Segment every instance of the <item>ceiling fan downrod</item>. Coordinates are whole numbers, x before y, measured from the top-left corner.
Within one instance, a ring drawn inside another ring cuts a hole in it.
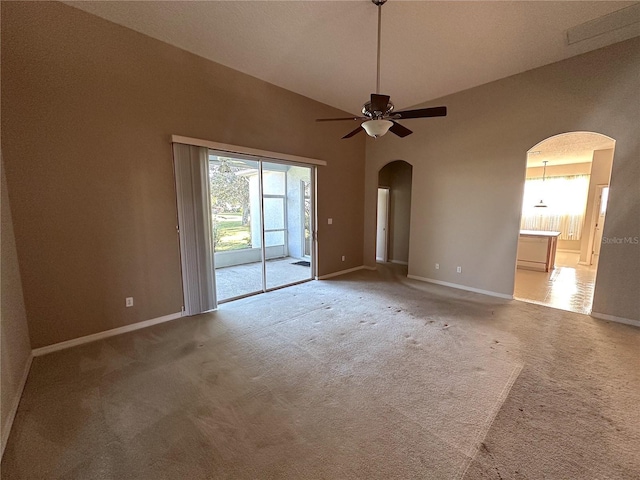
[[[378,14],[377,37],[377,71],[376,90],[376,94],[380,94],[380,69],[381,47],[381,8],[387,0],[371,0],[378,8]]]

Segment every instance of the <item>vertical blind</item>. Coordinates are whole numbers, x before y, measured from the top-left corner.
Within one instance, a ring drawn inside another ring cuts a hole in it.
[[[208,148],[174,143],[173,148],[181,259],[184,305],[186,315],[193,315],[216,309],[214,265],[209,187],[208,164]]]
[[[578,240],[582,238],[590,175],[575,175],[573,176],[547,177],[544,181],[540,178],[527,179],[525,183],[521,224],[521,229],[532,230],[557,231],[561,232],[560,239],[565,240]],[[546,208],[534,207],[542,201],[546,204]]]

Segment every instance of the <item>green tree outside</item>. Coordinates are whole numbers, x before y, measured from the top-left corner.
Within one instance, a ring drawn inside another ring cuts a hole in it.
[[[216,252],[222,251],[251,248],[249,180],[246,176],[238,175],[242,168],[232,166],[222,157],[220,164],[209,163],[209,173],[214,247]]]

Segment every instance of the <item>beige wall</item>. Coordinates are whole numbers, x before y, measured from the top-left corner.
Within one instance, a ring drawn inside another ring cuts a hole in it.
[[[343,142],[344,124],[315,124],[314,118],[344,116],[341,112],[60,3],[2,2],[2,138],[31,343],[35,348],[181,311],[182,300],[170,136],[175,134],[325,160],[329,165],[318,169],[319,275],[362,265],[363,219],[364,136]],[[134,297],[135,307],[124,308],[126,296]]]
[[[540,141],[560,133],[575,131],[599,132],[617,140],[611,180],[611,195],[604,235],[608,237],[627,237],[640,235],[640,137],[637,132],[640,121],[640,37],[439,99],[427,105],[448,105],[447,118],[412,120],[405,122],[416,133],[404,139],[389,135],[367,143],[367,163],[365,193],[365,262],[375,265],[375,192],[378,169],[390,160],[403,159],[413,165],[413,183],[409,274],[507,295],[513,294],[516,252],[526,163],[526,152]],[[640,246],[629,244],[603,245],[593,307],[594,312],[640,320]],[[456,266],[462,266],[462,274],[456,274]],[[433,268],[436,262],[440,263],[440,271]]]
[[[1,225],[0,292],[0,393],[0,434],[2,441],[1,448],[3,453],[10,430],[8,424],[12,419],[19,401],[26,371],[30,363],[31,353],[20,275],[17,258],[10,205],[5,178],[4,163],[2,161],[1,174]]]
[[[608,185],[610,181],[610,177],[613,163],[614,153],[614,149],[607,149],[594,151],[593,159],[590,174],[590,180],[588,196],[585,214],[585,221],[580,248],[580,262],[589,264],[591,260],[590,253],[593,249],[594,231],[595,223],[597,219],[594,215],[594,211],[597,201],[596,197],[598,185]]]
[[[388,255],[389,261],[399,263],[408,263],[410,225],[412,166],[402,161],[395,161],[386,165],[380,170],[378,185],[389,187],[390,191],[389,236]]]

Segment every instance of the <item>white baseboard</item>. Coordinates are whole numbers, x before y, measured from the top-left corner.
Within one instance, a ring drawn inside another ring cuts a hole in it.
[[[624,324],[631,325],[636,327],[640,327],[640,320],[627,319],[627,318],[594,312],[589,315],[597,319],[611,321]]]
[[[34,357],[45,355],[53,352],[88,343],[114,336],[152,326],[158,324],[177,319],[182,317],[182,312],[171,314],[156,318],[132,324],[81,337],[58,343],[34,349],[32,353]]]
[[[414,275],[407,275],[408,278],[429,283],[445,286],[458,289],[491,296],[506,299],[513,300],[513,295],[509,295],[496,292],[479,289],[463,285],[432,279],[418,276]]]
[[[320,276],[317,277],[317,280],[322,280],[327,279],[346,274],[360,270],[364,269],[371,270],[375,270],[375,268],[362,265],[360,266],[347,269]]]
[[[12,402],[11,409],[7,418],[2,427],[2,431],[0,459],[2,458],[11,430],[20,402],[27,380],[30,370],[33,358],[33,354],[30,354],[25,366],[21,380]]]
[[[391,263],[403,265],[408,265],[408,262],[406,261],[394,260],[390,260]]]

